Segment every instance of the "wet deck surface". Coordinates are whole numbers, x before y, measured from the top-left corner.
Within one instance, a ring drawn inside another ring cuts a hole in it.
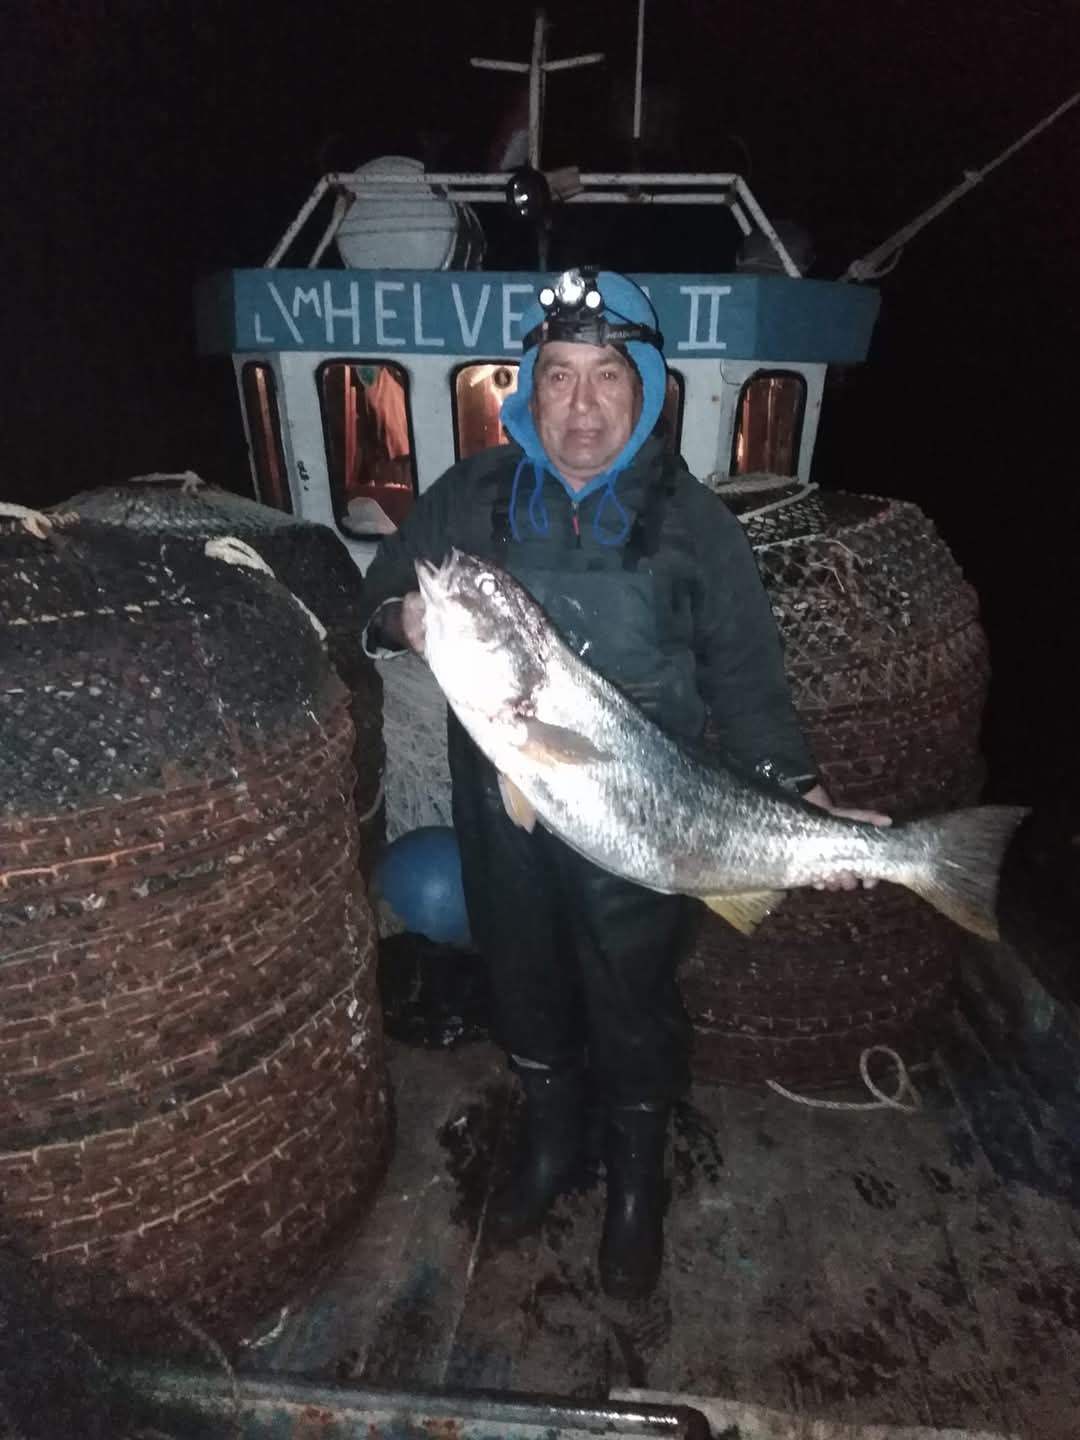
[[[330,1278],[272,1341],[250,1352],[250,1368],[296,1371],[378,1386],[498,1387],[594,1398],[629,1387],[717,1396],[844,1421],[980,1428],[1060,1440],[1080,1434],[1080,1101],[1067,1090],[1042,1095],[959,1022],[937,1062],[914,1075],[924,1107],[913,1115],[890,1110],[838,1112],[806,1108],[767,1091],[697,1087],[675,1118],[666,1265],[658,1294],[639,1306],[610,1301],[598,1291],[595,1262],[603,1196],[597,1172],[561,1201],[538,1238],[498,1250],[484,1240],[486,1193],[512,1154],[514,1101],[498,1055],[486,1042],[438,1052],[395,1044],[390,1051],[399,1125],[396,1155],[377,1203]]]

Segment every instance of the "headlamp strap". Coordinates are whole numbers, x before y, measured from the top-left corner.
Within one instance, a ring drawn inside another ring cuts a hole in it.
[[[662,351],[664,337],[658,329],[631,322],[611,325],[603,316],[588,314],[582,317],[548,317],[530,330],[523,338],[523,350],[528,350],[546,341],[555,340],[593,344],[598,346],[624,344],[634,341],[652,345]]]
[[[539,302],[545,313],[544,319],[524,336],[523,346],[526,350],[547,340],[557,340],[598,345],[618,345],[633,341],[650,344],[662,350],[663,339],[658,329],[625,319],[612,324],[602,312],[603,300],[597,281],[598,269],[589,265],[563,272],[554,285],[545,285],[539,292]]]

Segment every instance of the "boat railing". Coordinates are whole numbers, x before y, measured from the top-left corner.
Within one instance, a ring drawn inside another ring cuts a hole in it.
[[[559,203],[691,206],[722,205],[729,209],[744,238],[759,232],[770,245],[786,275],[800,279],[801,271],[744,178],[734,173],[672,172],[580,172],[570,168],[549,173],[550,186]],[[327,194],[336,196],[332,213],[307,267],[316,267],[336,234],[353,200],[406,195],[412,190],[463,205],[503,203],[515,172],[422,172],[379,175],[361,172],[334,172],[323,175],[269,255],[263,268],[278,268]]]

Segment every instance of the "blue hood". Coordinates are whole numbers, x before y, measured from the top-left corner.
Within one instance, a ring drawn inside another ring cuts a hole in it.
[[[560,478],[576,502],[602,489],[607,491],[624,521],[618,532],[601,535],[607,544],[622,543],[630,525],[613,492],[618,475],[630,465],[657,423],[665,402],[667,371],[662,353],[654,345],[632,340],[625,347],[640,376],[643,388],[642,412],[626,444],[607,471],[595,477],[579,490],[573,491],[551,463],[535,429],[530,407],[535,363],[540,346],[535,346],[525,353],[519,366],[517,390],[501,404],[501,423],[533,464],[536,481],[530,506],[530,519],[537,532],[545,534],[548,521],[539,497],[545,468]],[[604,315],[614,323],[629,321],[656,326],[655,312],[646,294],[628,278],[613,272],[600,271],[596,281],[604,302]],[[544,313],[537,300],[523,313],[521,329],[524,335],[544,320]],[[600,510],[594,516],[594,526],[599,526]]]

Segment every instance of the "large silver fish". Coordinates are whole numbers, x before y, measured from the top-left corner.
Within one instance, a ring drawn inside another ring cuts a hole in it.
[[[696,896],[748,934],[786,891],[843,871],[905,885],[962,926],[988,939],[997,937],[996,900],[998,874],[1007,843],[1026,810],[988,805],[887,828],[837,817],[779,789],[696,760],[567,647],[542,609],[512,577],[471,555],[453,549],[440,568],[423,561],[415,566],[424,601],[425,655],[432,672],[465,729],[498,772],[507,810],[526,827],[538,816],[546,828],[596,865],[656,891]]]

